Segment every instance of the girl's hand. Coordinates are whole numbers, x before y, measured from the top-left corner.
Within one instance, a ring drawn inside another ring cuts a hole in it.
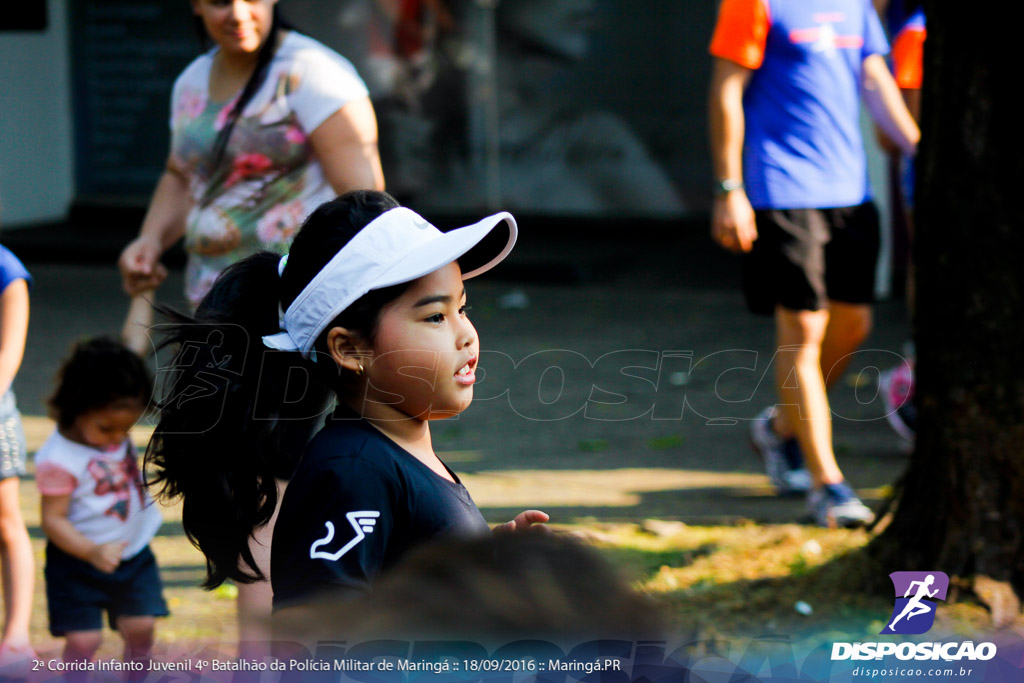
[[[102,572],[109,574],[113,573],[120,563],[123,551],[127,544],[125,541],[121,541],[97,545],[89,556],[89,562],[97,569]]]
[[[531,531],[547,533],[552,533],[545,524],[550,518],[548,514],[539,510],[527,510],[516,516],[513,520],[497,526],[492,531],[496,533],[503,533],[517,531]]]

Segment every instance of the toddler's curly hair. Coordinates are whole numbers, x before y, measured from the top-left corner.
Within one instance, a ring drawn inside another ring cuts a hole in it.
[[[137,399],[145,409],[149,406],[152,395],[152,381],[149,371],[142,358],[119,342],[109,337],[97,337],[76,343],[69,356],[63,363],[58,373],[56,392],[47,400],[51,415],[61,428],[70,428],[79,416],[88,412],[104,408],[122,399]]]

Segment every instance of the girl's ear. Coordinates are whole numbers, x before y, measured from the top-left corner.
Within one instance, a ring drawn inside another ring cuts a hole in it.
[[[369,355],[365,340],[362,335],[343,327],[333,327],[328,331],[326,344],[328,352],[334,361],[341,369],[350,371],[358,375],[362,374],[364,370],[364,365]]]

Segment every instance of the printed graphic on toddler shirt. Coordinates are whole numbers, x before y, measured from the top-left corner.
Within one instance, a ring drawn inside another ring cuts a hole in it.
[[[926,633],[934,623],[937,601],[946,599],[949,581],[947,574],[939,571],[902,571],[889,574],[895,589],[895,605],[889,621],[879,634],[892,634],[915,635]]]
[[[88,471],[95,481],[94,493],[98,496],[104,496],[108,494],[114,494],[116,502],[103,514],[116,517],[123,522],[127,521],[130,508],[130,499],[134,488],[140,499],[140,507],[145,505],[140,473],[136,461],[133,448],[128,448],[126,455],[120,462],[114,462],[98,458],[90,461],[88,465]]]

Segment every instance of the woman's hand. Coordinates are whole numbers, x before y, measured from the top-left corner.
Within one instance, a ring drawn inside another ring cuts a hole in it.
[[[122,277],[124,289],[131,296],[155,289],[167,278],[167,269],[158,261],[162,251],[160,241],[156,238],[145,235],[141,235],[125,247],[119,258],[118,264]]]
[[[547,533],[551,533],[549,528],[544,524],[550,520],[549,514],[539,510],[526,510],[518,515],[512,520],[494,527],[492,531],[496,533],[501,533],[517,531],[530,531]]]
[[[184,235],[186,219],[192,205],[188,179],[185,173],[178,169],[173,159],[169,159],[165,170],[157,184],[138,237],[126,246],[119,258],[118,265],[121,272],[125,291],[132,296],[154,290],[167,278],[167,270],[159,261],[161,254]]]

